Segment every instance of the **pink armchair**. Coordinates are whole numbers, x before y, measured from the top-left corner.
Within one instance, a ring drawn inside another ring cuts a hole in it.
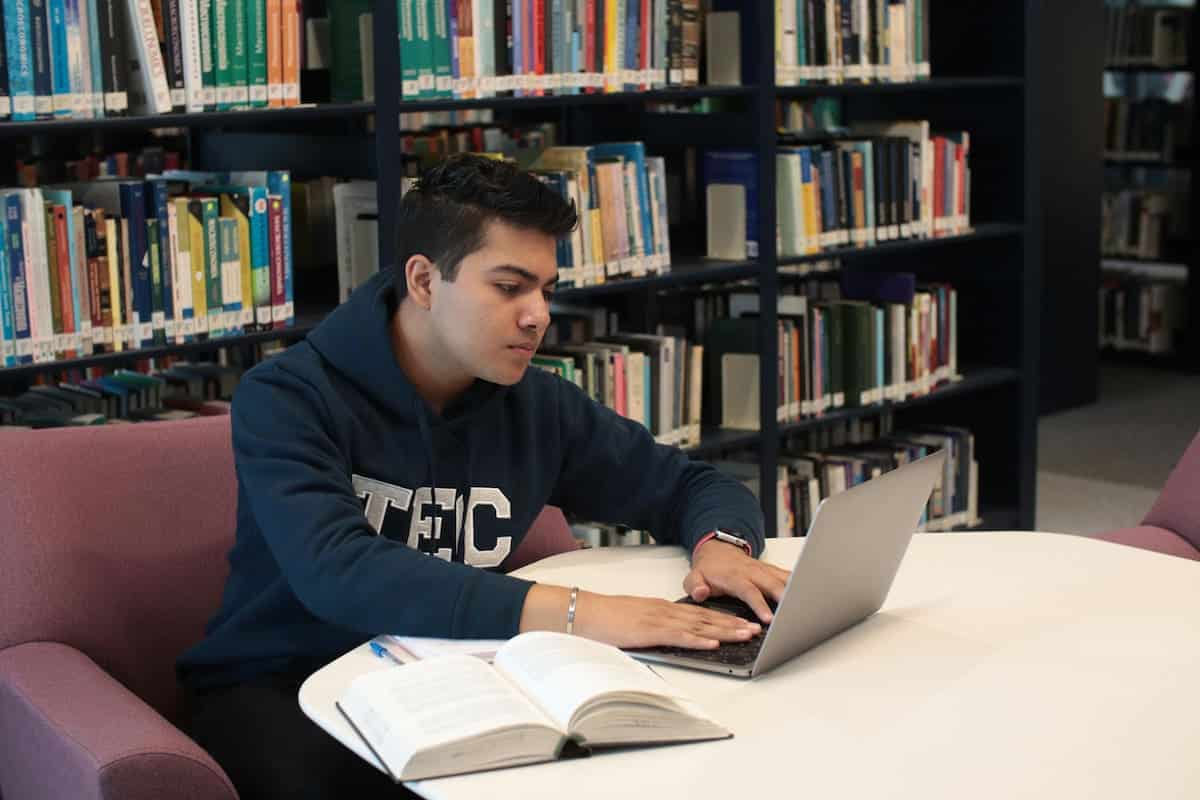
[[[169,422],[34,431],[0,430],[0,799],[15,800],[62,798],[232,800],[237,793],[218,764],[176,727],[182,698],[174,674],[174,659],[202,635],[204,625],[219,603],[235,526],[236,487],[227,416]],[[578,546],[557,509],[546,508],[506,566],[508,570],[545,555]]]
[[[1101,534],[1096,538],[1194,560],[1200,560],[1200,435],[1196,436],[1171,473],[1165,486],[1141,524],[1131,528],[1118,529]]]

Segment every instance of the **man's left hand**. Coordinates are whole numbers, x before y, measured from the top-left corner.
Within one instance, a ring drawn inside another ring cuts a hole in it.
[[[752,558],[737,546],[711,538],[697,549],[692,560],[692,568],[683,583],[684,589],[694,601],[700,602],[712,596],[736,596],[749,606],[764,624],[771,622],[772,616],[767,597],[778,604],[791,572]]]

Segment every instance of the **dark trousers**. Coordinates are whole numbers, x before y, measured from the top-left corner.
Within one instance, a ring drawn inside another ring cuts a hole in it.
[[[317,800],[358,797],[414,798],[418,797],[371,766],[311,721],[301,710],[296,696],[306,674],[266,676],[246,683],[192,694],[189,698],[189,735],[223,767],[243,800]]]

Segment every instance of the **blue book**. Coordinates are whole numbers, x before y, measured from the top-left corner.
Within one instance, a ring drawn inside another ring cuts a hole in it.
[[[17,121],[33,120],[36,116],[33,67],[33,49],[29,0],[3,0],[2,10],[9,90],[13,119]]]
[[[618,47],[623,47],[623,68],[627,71],[637,70],[639,66],[638,54],[639,50],[640,4],[641,0],[624,0],[626,13],[624,30],[625,42],[618,42]],[[636,83],[623,83],[624,91],[636,91],[638,87]]]
[[[35,113],[37,117],[51,117],[54,113],[54,98],[51,55],[50,32],[49,0],[29,0],[32,63],[35,100]]]
[[[16,362],[20,364],[27,364],[33,362],[32,335],[28,311],[28,298],[23,237],[23,207],[19,192],[12,192],[4,198],[4,235],[8,276],[9,293],[12,303]]]
[[[7,252],[7,246],[0,246],[0,366],[15,366],[15,336]]]
[[[169,236],[169,217],[168,206],[172,201],[169,184],[166,179],[152,178],[147,180],[145,193],[147,204],[145,211],[148,220],[152,218],[158,220],[157,233],[161,274],[161,303],[163,311],[163,323],[161,327],[167,343],[175,343],[178,332],[178,325],[175,308],[175,264]]]
[[[523,54],[524,33],[522,24],[524,17],[522,4],[532,0],[511,0],[511,23],[512,33],[511,38],[510,61],[512,65],[512,75],[519,76],[523,74],[525,68]],[[514,87],[514,96],[523,96],[524,92],[519,88]]]
[[[83,285],[83,278],[78,271],[77,249],[73,213],[73,199],[72,192],[68,190],[59,190],[43,189],[43,196],[48,202],[58,205],[62,205],[66,210],[65,220],[67,232],[70,267],[74,330],[81,335],[83,331],[81,324],[85,317],[81,313],[82,305],[88,303],[90,299],[82,295]],[[90,327],[90,312],[86,317]]]
[[[70,72],[67,25],[65,0],[46,0],[48,12],[51,73],[54,117],[70,117],[73,113],[73,95]]]
[[[745,218],[746,258],[758,258],[758,176],[757,155],[754,151],[730,149],[715,149],[705,151],[703,165],[703,183],[705,187],[715,184],[734,184],[743,186],[745,194]]]
[[[121,216],[127,223],[129,245],[127,259],[131,272],[134,319],[129,321],[133,331],[132,339],[141,347],[153,346],[153,306],[149,258],[146,236],[147,226],[145,188],[141,182],[120,183],[119,190]]]
[[[819,152],[819,173],[820,183],[819,188],[822,217],[822,234],[829,234],[826,246],[832,246],[839,225],[836,201],[836,190],[834,156],[832,152],[827,150]]]

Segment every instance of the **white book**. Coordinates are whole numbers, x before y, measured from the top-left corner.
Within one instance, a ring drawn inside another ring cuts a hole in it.
[[[334,184],[333,191],[336,245],[338,265],[338,298],[340,303],[348,299],[355,285],[353,251],[354,221],[362,214],[378,214],[376,186],[375,181],[352,181]]]
[[[69,62],[74,103],[73,112],[77,118],[94,118],[94,100],[91,63],[91,53],[92,41],[89,28],[88,0],[67,0]]]
[[[30,298],[29,309],[35,361],[42,362],[55,360],[53,317],[49,279],[49,268],[44,198],[41,189],[33,188],[22,191],[22,211],[24,219],[22,232],[25,258],[27,288]]]
[[[365,218],[361,215],[352,221],[351,252],[350,257],[352,266],[351,270],[352,290],[369,280],[379,271],[378,246],[379,226],[378,219],[371,217]]]
[[[694,741],[727,738],[733,734],[706,715],[686,694],[666,683],[655,672],[615,647],[580,637],[548,632],[531,632],[517,636],[498,649],[493,664],[469,655],[448,655],[371,672],[354,679],[336,703],[339,710],[396,781],[406,781],[556,760],[568,749],[586,751],[607,746]]]
[[[136,78],[131,74],[131,83],[139,80],[142,104],[148,113],[157,114],[169,113],[172,109],[171,98],[162,53],[158,42],[153,12],[150,0],[126,0],[130,48],[138,73]]]
[[[183,63],[185,92],[185,107],[187,112],[192,113],[203,112],[205,103],[205,91],[203,85],[201,54],[200,23],[199,10],[195,0],[180,0],[179,5],[180,31]]]

